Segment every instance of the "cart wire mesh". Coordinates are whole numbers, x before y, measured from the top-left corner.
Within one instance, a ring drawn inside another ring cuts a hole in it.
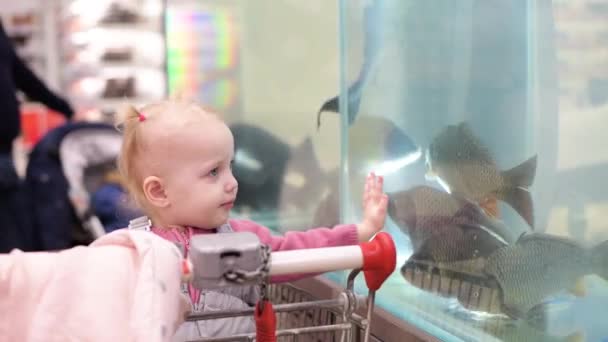
[[[339,298],[322,300],[317,299],[310,293],[289,283],[273,284],[268,286],[268,298],[273,305],[277,321],[277,342],[338,342],[359,341],[363,339],[364,329],[366,322],[364,318],[354,312],[358,308],[365,304],[365,299],[354,295],[352,291],[341,292]],[[248,315],[253,316],[253,308],[245,310],[195,314],[189,316],[187,320],[194,321],[198,320],[223,318]],[[255,333],[224,337],[199,339],[191,341],[204,342],[255,341]]]

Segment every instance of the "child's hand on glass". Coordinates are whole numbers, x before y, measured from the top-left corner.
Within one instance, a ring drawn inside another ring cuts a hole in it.
[[[376,233],[383,229],[387,212],[388,197],[383,191],[383,177],[372,173],[367,176],[363,196],[363,221],[357,226],[359,242],[367,242]]]

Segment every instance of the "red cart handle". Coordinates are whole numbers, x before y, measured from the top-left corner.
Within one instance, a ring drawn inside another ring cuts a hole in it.
[[[357,245],[306,250],[301,250],[274,252],[270,264],[270,275],[276,275],[294,273],[305,271],[324,271],[344,269],[360,268],[363,272],[368,289],[373,292],[377,291],[396,268],[396,248],[391,236],[385,232],[378,232],[372,241]],[[262,297],[256,304],[254,313],[256,328],[256,342],[276,342],[276,317],[271,302]],[[184,273],[188,273],[186,267]]]
[[[268,273],[272,276],[295,274],[309,274],[329,272],[351,269],[362,269],[369,289],[376,292],[390,274],[396,269],[396,248],[391,236],[385,232],[378,232],[372,241],[349,246],[331,247],[272,252]]]
[[[385,232],[379,232],[372,241],[360,244],[361,249],[363,256],[363,266],[362,268],[367,286],[369,290],[374,291],[378,290],[386,279],[390,276],[395,269],[396,265],[396,248],[391,236]]]

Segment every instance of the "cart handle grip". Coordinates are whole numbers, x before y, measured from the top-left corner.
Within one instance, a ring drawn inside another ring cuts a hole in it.
[[[269,265],[269,276],[328,272],[351,269],[362,269],[369,290],[376,291],[394,270],[396,266],[396,249],[392,237],[387,232],[380,232],[370,241],[351,246],[330,247],[272,252]]]
[[[396,248],[392,238],[387,232],[379,232],[371,242],[361,243],[360,245],[363,255],[363,266],[362,268],[367,286],[369,290],[374,291],[378,290],[385,281],[395,269],[396,265]]]

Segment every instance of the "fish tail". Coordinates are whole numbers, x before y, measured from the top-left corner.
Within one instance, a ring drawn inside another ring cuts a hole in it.
[[[328,111],[338,113],[339,111],[339,98],[340,97],[336,96],[334,97],[329,99],[324,102],[319,110],[317,114],[317,128],[318,130],[321,124],[321,115],[324,111]]]
[[[502,172],[502,175],[506,182],[507,186],[516,188],[519,187],[527,189],[531,186],[534,180],[537,166],[537,156],[534,156],[522,163],[508,170]]]
[[[502,176],[504,180],[505,188],[498,193],[500,199],[506,202],[517,211],[519,215],[523,217],[530,227],[534,229],[534,222],[533,203],[528,189],[532,184],[535,177],[537,161],[537,157],[535,156],[520,164],[513,168],[502,172]]]
[[[608,240],[603,242],[602,242],[594,247],[591,252],[592,264],[593,268],[592,272],[603,278],[603,279],[608,281]]]
[[[501,199],[510,205],[528,224],[534,230],[534,211],[532,199],[529,190],[518,187],[514,188],[509,188],[501,192]]]
[[[570,342],[582,342],[586,341],[586,336],[584,332],[580,330],[577,331],[565,337],[565,341]]]

